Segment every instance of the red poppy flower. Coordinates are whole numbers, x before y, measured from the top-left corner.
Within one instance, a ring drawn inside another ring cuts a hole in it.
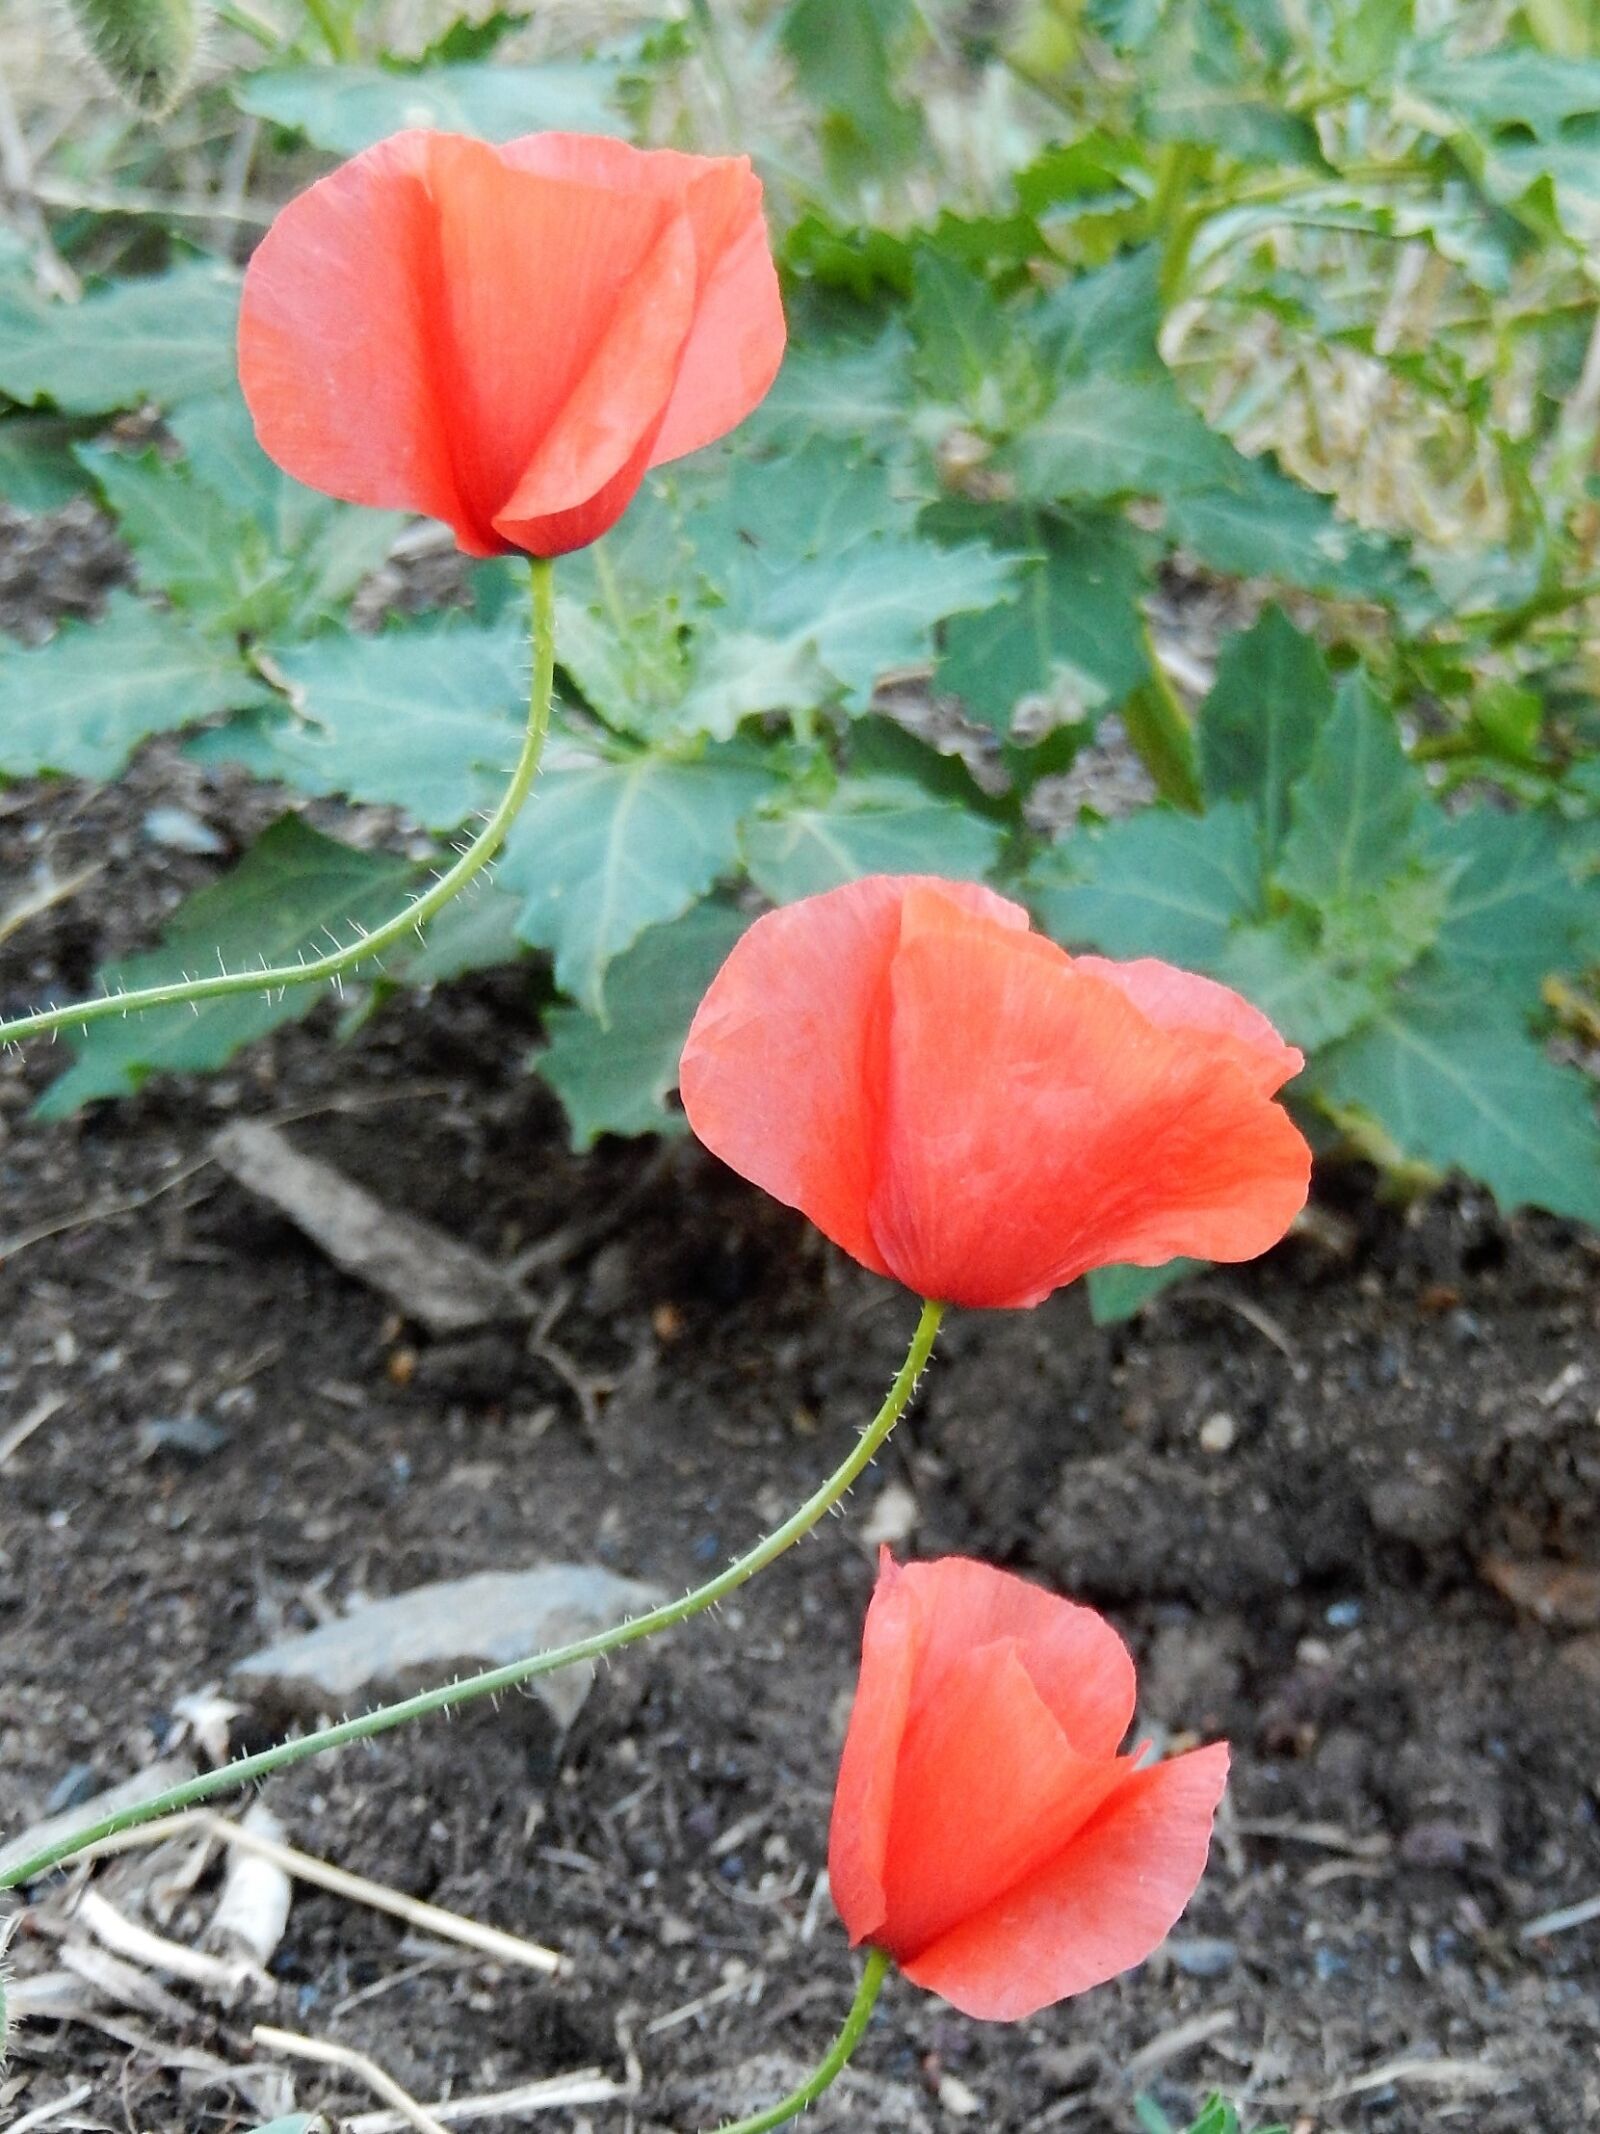
[[[634,149],[611,138],[546,133],[495,146],[445,133],[411,130],[376,144],[310,188],[283,211],[250,261],[238,336],[241,380],[264,450],[298,480],[352,502],[417,511],[446,521],[467,553],[555,555],[598,538],[625,510],[647,469],[695,450],[737,425],[765,395],[781,360],[786,332],[756,179],[747,160]]]
[[[974,1560],[950,1558],[898,1568],[885,1549],[865,1628],[861,1673],[842,1758],[830,1832],[829,1875],[834,1901],[853,1941],[886,1949],[910,1978],[976,2018],[1013,2021],[1104,1981],[1149,1957],[1183,1911],[1202,1874],[1230,1752],[1216,1743],[1149,1767],[1116,1752],[1134,1714],[1134,1667],[1123,1641],[1102,1617]]]
[[[854,1258],[929,1298],[977,1307],[1030,1306],[1095,1266],[1159,1264],[1182,1254],[1224,1262],[1252,1258],[1278,1240],[1306,1198],[1310,1157],[1305,1142],[1271,1094],[1304,1063],[1254,1008],[1219,984],[1149,960],[1123,964],[1067,953],[1030,931],[1027,912],[982,888],[915,877],[871,877],[764,915],[736,945],[696,1013],[681,1063],[680,1094],[695,1134],[734,1169],[808,1217]]]

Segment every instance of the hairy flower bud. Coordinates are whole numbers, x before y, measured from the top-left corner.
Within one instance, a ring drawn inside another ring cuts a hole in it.
[[[66,0],[83,43],[113,91],[142,114],[159,118],[171,109],[193,77],[206,11],[201,0]]]

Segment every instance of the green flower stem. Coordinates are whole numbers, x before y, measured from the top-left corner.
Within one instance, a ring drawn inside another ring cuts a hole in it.
[[[410,1721],[509,1690],[568,1665],[595,1660],[691,1618],[726,1598],[810,1531],[840,1501],[870,1463],[909,1404],[929,1356],[946,1306],[925,1301],[906,1358],[877,1414],[838,1469],[783,1524],[711,1580],[682,1597],[587,1638],[430,1690],[227,1764],[128,1807],[38,1851],[0,1877],[0,1889],[21,1887],[68,1859],[109,1838],[269,1776],[323,1752],[384,1733]]]
[[[887,1953],[875,1948],[870,1950],[853,2005],[841,2030],[826,2056],[800,2086],[778,2103],[764,2111],[728,2124],[718,2134],[762,2134],[794,2118],[807,2108],[840,2076],[864,2034],[891,1962]]]
[[[290,965],[224,973],[109,994],[93,1000],[56,1007],[0,1023],[0,1046],[69,1027],[80,1028],[112,1017],[331,980],[391,948],[428,922],[481,872],[498,851],[526,799],[537,774],[549,726],[554,672],[554,607],[551,563],[538,558],[532,560],[532,619],[533,665],[529,713],[519,758],[501,800],[478,834],[432,887],[388,921],[344,948]]]

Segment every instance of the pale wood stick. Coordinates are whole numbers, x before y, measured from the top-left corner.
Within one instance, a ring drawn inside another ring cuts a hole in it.
[[[348,2047],[267,2026],[256,2026],[252,2032],[254,2042],[265,2049],[342,2069],[357,2075],[372,2091],[404,2116],[405,2121],[421,2134],[448,2134],[443,2125],[367,2055]]]

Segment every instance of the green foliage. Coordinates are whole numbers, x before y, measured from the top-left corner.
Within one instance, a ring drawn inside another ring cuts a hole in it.
[[[1180,1257],[1153,1268],[1118,1265],[1091,1270],[1086,1279],[1091,1316],[1097,1326],[1115,1324],[1134,1316],[1165,1290],[1206,1264]]]
[[[1544,980],[1600,960],[1600,893],[1582,879],[1560,825],[1550,814],[1445,813],[1403,749],[1393,712],[1359,668],[1333,686],[1315,647],[1274,610],[1227,647],[1199,719],[1199,753],[1212,806],[1200,819],[1153,811],[1065,840],[1033,864],[1029,883],[1043,919],[1060,938],[1124,955],[1159,953],[1223,979],[1260,1005],[1290,1039],[1318,1056],[1300,1092],[1365,1143],[1408,1163],[1476,1176],[1508,1207],[1531,1204],[1593,1222],[1600,1219],[1600,1131],[1583,1077],[1549,1057],[1535,1039]]]
[[[43,297],[20,273],[0,276],[0,393],[23,405],[48,405],[63,414],[104,414],[150,401],[164,408],[232,388],[238,295],[237,275],[213,260],[189,260],[163,273],[112,284],[73,304]]]
[[[570,1119],[574,1147],[585,1150],[603,1133],[633,1134],[681,1128],[681,1116],[666,1110],[666,1100],[676,1084],[679,1054],[696,1005],[746,923],[739,913],[718,901],[703,903],[671,923],[650,928],[612,965],[607,978],[607,1019],[573,1008],[553,1008],[545,1018],[547,1045],[535,1060],[538,1073],[561,1097]]]
[[[1014,576],[1015,599],[955,616],[945,627],[937,684],[960,698],[971,716],[1006,737],[1019,708],[1044,700],[1055,723],[1089,727],[1105,711],[1120,709],[1149,676],[1149,654],[1140,603],[1148,584],[1150,545],[1118,514],[1087,511],[1074,514],[1027,512],[992,528],[1003,543],[1027,556]],[[961,522],[973,530],[979,515],[967,506]]]
[[[401,129],[423,127],[477,136],[497,142],[542,129],[616,134],[623,126],[612,99],[619,72],[616,63],[590,60],[522,67],[480,62],[444,63],[411,70],[377,67],[320,65],[255,73],[235,85],[233,95],[240,110],[301,133],[316,146],[346,157]]]
[[[287,962],[321,953],[334,941],[387,919],[417,887],[412,866],[389,855],[362,852],[320,834],[290,815],[268,829],[232,874],[186,901],[165,931],[160,949],[98,973],[99,989],[106,992],[175,981],[184,976]],[[50,1085],[37,1107],[41,1117],[64,1118],[94,1099],[135,1093],[154,1072],[193,1074],[218,1068],[242,1045],[309,1013],[318,1003],[317,989],[309,987],[150,1011],[124,1020],[106,1020],[66,1034],[76,1063]]]
[[[524,899],[518,930],[524,941],[552,951],[557,982],[595,1016],[604,1016],[607,966],[647,929],[679,917],[738,865],[740,824],[770,789],[767,769],[741,750],[679,758],[650,753],[558,765],[549,769],[509,839],[498,872],[499,885]]]
[[[1386,1161],[1473,1173],[1504,1199],[1592,1215],[1597,1150],[1588,1084],[1544,1043],[1600,958],[1600,746],[1592,604],[1600,570],[1590,249],[1600,232],[1600,58],[1556,0],[1486,25],[1460,10],[1420,37],[1409,6],[1346,0],[1292,10],[1273,0],[1052,0],[949,20],[899,0],[785,0],[757,34],[712,9],[608,51],[501,62],[518,10],[447,20],[423,53],[392,53],[371,13],[330,5],[257,69],[205,90],[204,143],[222,101],[266,121],[252,184],[267,198],[401,125],[435,124],[497,140],[546,125],[753,150],[764,173],[785,278],[792,347],[768,403],[726,443],[654,476],[613,533],[557,570],[561,705],[547,778],[487,886],[385,971],[372,997],[538,951],[575,1005],[553,1009],[540,1071],[565,1095],[580,1139],[658,1126],[696,990],[747,911],[884,868],[989,878],[1023,895],[1058,939],[1208,970],[1259,1002],[1312,1057],[1297,1100]],[[39,650],[0,649],[0,775],[113,776],[145,735],[192,726],[186,751],[311,795],[389,806],[444,839],[492,803],[516,742],[528,660],[504,564],[476,568],[469,611],[350,633],[351,604],[401,525],[301,491],[259,453],[231,377],[238,276],[146,206],[138,219],[52,212],[51,236],[88,291],[79,303],[44,294],[29,247],[0,237],[0,491],[32,511],[91,493],[129,542],[136,588]],[[1163,803],[1049,837],[1050,788],[1115,714]],[[1110,1269],[1092,1285],[1097,1314],[1137,1309],[1174,1271]],[[1191,680],[1232,578],[1252,582],[1202,704]],[[101,184],[196,184],[149,136]],[[198,898],[173,923],[180,950],[218,921]],[[210,1058],[249,1031],[208,1021]]]
[[[427,828],[451,831],[499,797],[516,756],[528,686],[528,656],[525,638],[516,628],[477,629],[445,622],[371,638],[323,635],[305,644],[274,649],[273,663],[289,697],[197,740],[190,752],[206,762],[241,762],[257,776],[290,784],[305,792],[395,805]]]
[[[914,157],[925,136],[916,106],[896,95],[893,84],[893,49],[915,16],[909,0],[852,0],[842,7],[833,0],[789,0],[779,24],[781,47],[793,63],[806,93],[824,112],[824,148],[831,171],[844,186],[878,172],[900,168]]]
[[[949,800],[938,798],[908,778],[843,778],[823,802],[786,805],[745,825],[743,853],[752,880],[774,904],[786,903],[873,873],[930,873],[952,878],[982,879],[998,866],[1003,836],[1000,826]]]
[[[170,730],[258,701],[264,694],[230,647],[213,644],[188,629],[176,616],[150,608],[125,592],[113,593],[103,621],[93,626],[68,622],[47,644],[32,650],[0,642],[0,778],[30,777],[46,772],[103,780],[117,775],[138,743],[154,733]]]
[[[1213,2094],[1202,2108],[1200,2115],[1183,2134],[1245,2134],[1237,2109],[1220,2095]],[[1182,2134],[1180,2130],[1151,2096],[1142,2095],[1135,2100],[1135,2116],[1143,2134]],[[1289,2134],[1281,2124],[1257,2129],[1255,2134]]]

